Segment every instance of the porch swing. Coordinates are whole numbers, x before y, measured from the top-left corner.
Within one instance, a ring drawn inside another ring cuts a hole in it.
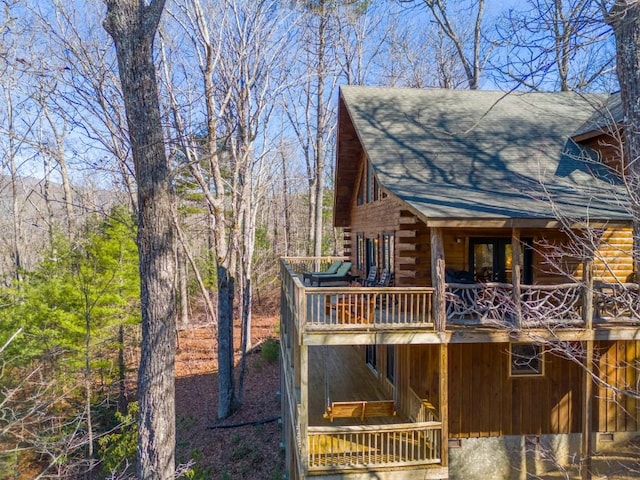
[[[382,417],[393,417],[397,415],[395,400],[373,400],[351,401],[332,401],[330,395],[329,381],[327,373],[326,360],[326,349],[323,355],[324,384],[325,390],[325,411],[322,418],[329,419],[332,423],[335,418],[357,418],[363,422],[365,418]]]

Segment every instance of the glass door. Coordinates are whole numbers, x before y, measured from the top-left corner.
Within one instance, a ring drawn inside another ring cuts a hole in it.
[[[473,270],[475,280],[479,282],[491,282],[512,283],[512,246],[510,238],[472,238],[470,241],[470,264]],[[530,239],[524,239],[521,254],[520,263],[522,266],[522,276],[521,281],[527,284],[532,283],[532,251]]]

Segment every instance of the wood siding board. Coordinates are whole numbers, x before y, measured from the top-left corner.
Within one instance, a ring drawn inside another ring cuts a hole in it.
[[[640,342],[634,341],[629,342],[628,363],[629,361],[628,367],[629,375],[627,380],[629,385],[637,391],[639,375],[638,369],[640,365],[638,365],[639,351]],[[628,431],[638,431],[638,418],[639,414],[638,405],[638,399],[629,396],[627,399],[628,425]]]
[[[450,437],[460,437],[462,430],[462,387],[463,383],[462,374],[462,344],[450,344],[449,349],[449,411]]]
[[[626,342],[616,342],[616,355],[615,384],[618,388],[624,389],[625,377],[625,370],[626,350],[625,346]],[[617,431],[626,431],[626,416],[624,411],[625,397],[621,394],[616,395],[616,403],[615,408],[616,412],[615,429]]]

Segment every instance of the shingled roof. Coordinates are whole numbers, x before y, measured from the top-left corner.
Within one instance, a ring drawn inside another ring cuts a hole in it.
[[[368,158],[382,187],[405,202],[426,221],[437,219],[553,219],[560,214],[572,219],[583,219],[627,221],[630,217],[624,205],[626,196],[623,189],[596,159],[595,152],[574,142],[572,137],[585,129],[597,111],[601,111],[610,100],[608,95],[589,95],[569,93],[515,93],[429,89],[398,89],[348,86],[341,88],[340,95],[336,176],[336,194],[335,225],[346,226],[349,222],[349,208],[343,208],[345,199],[351,201],[357,177],[357,169],[362,153]]]

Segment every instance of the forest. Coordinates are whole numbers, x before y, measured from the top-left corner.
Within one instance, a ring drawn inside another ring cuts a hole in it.
[[[623,92],[623,105],[638,116],[638,15],[638,1],[552,0],[489,2],[482,0],[140,0],[70,1],[2,0],[0,18],[0,118],[2,241],[0,252],[0,478],[17,478],[26,464],[36,478],[174,478],[177,473],[194,479],[194,470],[177,468],[175,457],[174,367],[177,333],[204,319],[215,332],[219,383],[216,409],[219,420],[242,408],[242,365],[235,365],[233,325],[240,324],[242,353],[252,348],[252,308],[256,298],[277,295],[279,256],[340,254],[342,234],[331,226],[337,94],[340,85],[529,91]],[[638,158],[637,128],[628,128],[628,158]],[[628,116],[631,125],[640,125],[639,118]]]

